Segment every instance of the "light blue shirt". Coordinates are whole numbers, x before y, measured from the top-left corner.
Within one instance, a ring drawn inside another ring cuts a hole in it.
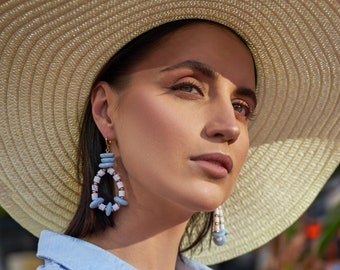
[[[97,246],[83,240],[62,234],[49,231],[43,231],[41,234],[38,245],[38,251],[37,256],[45,261],[45,264],[38,267],[37,270],[114,270],[118,269],[121,270],[137,270],[135,268],[111,253]],[[176,265],[176,270],[209,270],[210,268],[188,258],[184,258],[184,263],[178,258]]]

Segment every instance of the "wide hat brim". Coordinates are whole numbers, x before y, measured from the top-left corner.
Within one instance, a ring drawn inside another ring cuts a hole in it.
[[[76,155],[79,122],[84,103],[97,72],[108,59],[131,39],[156,26],[171,21],[189,18],[199,18],[214,21],[231,27],[247,41],[255,59],[258,77],[258,108],[256,121],[250,126],[251,146],[249,156],[231,198],[224,205],[226,225],[229,232],[227,245],[220,247],[210,246],[208,239],[204,244],[202,253],[193,255],[200,261],[211,264],[238,256],[263,244],[284,230],[300,216],[311,203],[340,161],[339,68],[339,5],[337,1],[289,1],[285,0],[275,1],[260,0],[248,1],[230,0],[216,1],[157,0],[85,1],[18,1],[0,3],[0,62],[0,115],[1,136],[0,147],[0,203],[11,216],[37,237],[43,228],[63,232],[73,216],[79,199],[80,181],[75,177]]]

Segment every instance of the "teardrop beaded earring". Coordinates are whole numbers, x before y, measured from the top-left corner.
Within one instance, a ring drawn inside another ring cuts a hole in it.
[[[105,138],[106,146],[106,152],[100,154],[101,159],[101,163],[99,165],[99,169],[97,173],[93,178],[92,191],[92,201],[90,204],[90,208],[94,209],[97,208],[100,210],[105,212],[106,216],[110,216],[113,211],[115,212],[119,210],[121,205],[126,206],[129,204],[125,198],[125,190],[124,185],[118,173],[114,169],[114,160],[115,158],[113,153],[111,152],[110,147],[111,142]],[[110,174],[117,187],[118,193],[113,199],[113,202],[108,202],[108,205],[104,204],[104,198],[98,196],[98,190],[101,179],[106,173]]]
[[[224,226],[224,221],[223,212],[221,206],[219,206],[214,212],[213,222],[212,235],[213,241],[217,246],[221,246],[225,244],[226,240],[226,236],[228,233]]]

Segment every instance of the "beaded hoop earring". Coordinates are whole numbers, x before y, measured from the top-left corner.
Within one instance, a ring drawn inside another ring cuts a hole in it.
[[[226,236],[228,233],[224,226],[224,221],[223,212],[221,206],[219,206],[214,212],[213,222],[212,235],[213,241],[217,246],[221,246],[225,244],[226,240]]]
[[[99,165],[99,169],[97,173],[93,178],[92,193],[91,197],[92,201],[90,204],[90,208],[94,209],[97,208],[102,211],[105,212],[106,216],[110,216],[113,211],[115,212],[119,210],[121,205],[126,206],[129,204],[125,199],[125,190],[124,185],[120,178],[119,174],[113,169],[114,163],[114,154],[110,150],[110,146],[111,142],[105,138],[106,146],[106,152],[101,154],[100,155],[101,159],[101,163]],[[116,185],[118,192],[118,194],[113,198],[114,202],[109,202],[106,206],[104,203],[104,198],[98,196],[98,190],[101,179],[106,173],[110,174]]]

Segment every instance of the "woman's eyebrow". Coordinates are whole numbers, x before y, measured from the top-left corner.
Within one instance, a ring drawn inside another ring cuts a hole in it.
[[[171,66],[165,68],[160,71],[162,72],[166,72],[181,68],[188,68],[194,70],[196,70],[209,78],[214,79],[218,78],[216,73],[211,66],[202,62],[195,60],[187,60],[182,62],[181,62]],[[236,94],[242,96],[248,97],[252,100],[254,104],[254,109],[256,106],[257,102],[257,98],[254,90],[251,89],[246,87],[240,87],[236,89]]]
[[[181,68],[187,68],[198,71],[209,78],[214,79],[216,79],[217,76],[214,70],[208,65],[199,61],[195,60],[187,60],[176,64],[175,65],[164,68],[161,72],[165,72],[170,71]]]

